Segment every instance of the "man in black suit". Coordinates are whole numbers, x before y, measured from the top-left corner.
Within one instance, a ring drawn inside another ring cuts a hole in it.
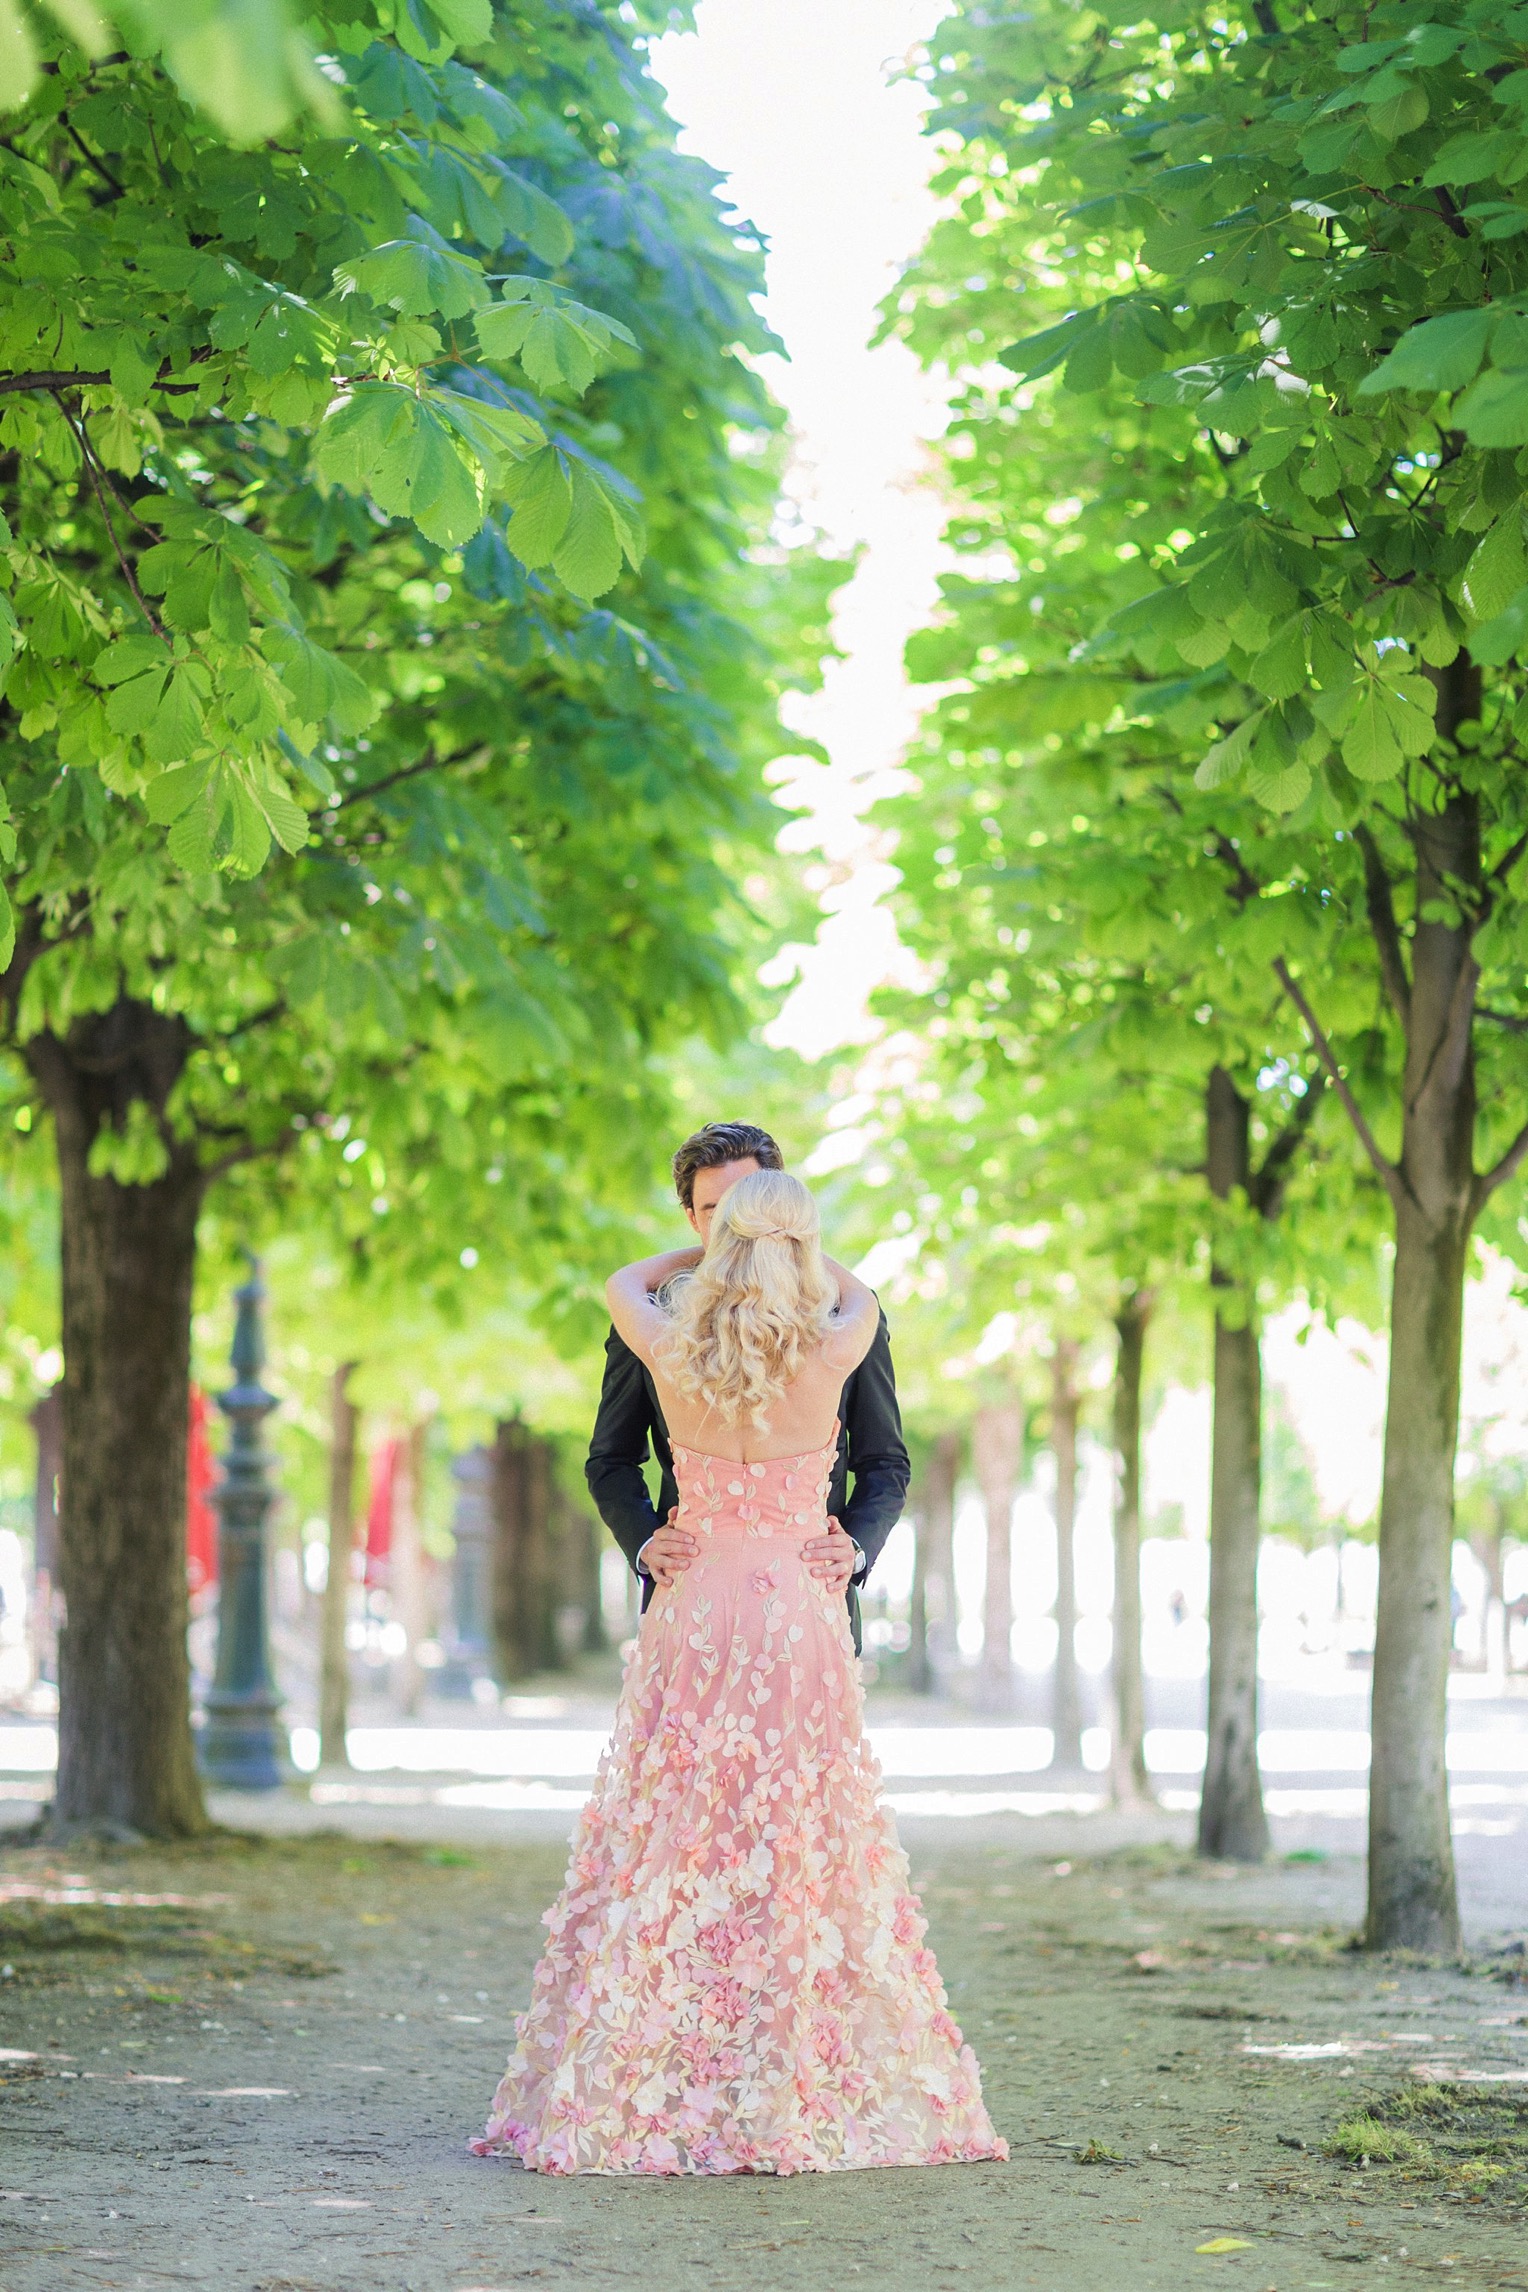
[[[607,1339],[605,1379],[586,1468],[587,1481],[598,1511],[642,1582],[644,1610],[656,1585],[670,1583],[698,1554],[698,1541],[676,1518],[677,1491],[668,1436],[651,1373],[613,1329]],[[844,1386],[839,1408],[840,1434],[830,1485],[828,1533],[806,1544],[803,1555],[813,1574],[847,1598],[855,1647],[861,1647],[858,1591],[900,1516],[911,1472],[902,1433],[885,1314],[868,1355]],[[783,1169],[781,1150],[767,1132],[749,1123],[709,1123],[683,1143],[672,1162],[676,1191],[691,1225],[705,1244],[716,1206],[733,1183],[761,1169]],[[659,1498],[655,1507],[643,1471],[651,1448],[661,1471]]]

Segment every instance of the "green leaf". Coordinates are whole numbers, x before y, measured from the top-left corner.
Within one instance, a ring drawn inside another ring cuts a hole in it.
[[[260,650],[275,666],[282,685],[291,696],[301,721],[314,727],[330,723],[343,735],[364,731],[376,717],[378,704],[375,696],[361,677],[336,655],[309,639],[300,628],[274,625],[261,632]]]
[[[1528,227],[1528,209],[1514,202],[1500,201],[1472,202],[1464,210],[1465,217],[1478,223],[1482,240],[1497,241],[1521,235]]]
[[[159,363],[140,333],[125,331],[118,334],[109,358],[109,369],[114,386],[129,407],[137,407],[145,402],[158,375]]]
[[[480,46],[489,40],[493,27],[492,0],[427,0],[430,12],[455,44],[469,46]]]
[[[169,853],[175,864],[192,876],[212,874],[216,864],[213,844],[214,818],[208,790],[205,786],[196,795],[197,800],[184,809],[171,828],[166,842]]]
[[[1185,640],[1191,640],[1202,628],[1201,616],[1189,598],[1186,584],[1178,583],[1154,591],[1117,611],[1105,626],[1108,634],[1124,638],[1133,645],[1140,638],[1168,641],[1181,651]]]
[[[3,680],[24,641],[20,624],[8,597],[0,591],[0,689],[3,689]]]
[[[444,425],[409,391],[395,384],[370,383],[359,386],[347,401],[327,417],[315,440],[311,461],[317,475],[358,495],[369,495],[387,514],[414,517],[418,502],[421,528],[447,545],[477,529],[481,508],[478,484]]]
[[[1022,378],[1038,379],[1062,365],[1075,349],[1081,336],[1098,324],[1097,315],[1091,311],[1069,317],[1059,324],[1022,339],[999,353],[999,362]]]
[[[1442,185],[1462,187],[1493,177],[1520,146],[1520,138],[1505,130],[1484,131],[1470,130],[1451,136],[1440,149],[1423,177],[1424,184],[1430,187]]]
[[[1070,392],[1081,394],[1092,393],[1106,386],[1113,372],[1113,349],[1108,329],[1102,324],[1080,334],[1066,362],[1062,386]]]
[[[460,123],[476,131],[475,139],[480,145],[501,146],[525,128],[524,114],[497,88],[472,69],[457,62],[448,62],[435,77],[435,83],[443,86],[452,112]]]
[[[176,0],[154,9],[150,21],[169,72],[189,101],[205,112],[227,138],[236,143],[257,144],[279,133],[295,115],[308,111],[333,132],[343,125],[343,115],[330,85],[315,68],[308,43],[293,24],[284,6],[251,4],[251,0],[218,0],[193,7]]]
[[[481,399],[441,388],[431,388],[424,402],[437,413],[483,466],[488,484],[496,490],[502,487],[508,467],[527,458],[542,446],[545,435],[539,424],[515,407],[491,404]]]
[[[1454,419],[1474,444],[1486,447],[1512,447],[1528,444],[1528,367],[1507,371],[1493,367],[1482,374],[1455,403]]]
[[[261,871],[269,854],[272,830],[264,809],[240,779],[227,774],[225,806],[217,831],[218,855],[229,872],[237,876],[252,877]]]
[[[578,397],[616,360],[622,347],[637,348],[635,339],[626,328],[568,297],[550,282],[528,279],[504,281],[504,300],[475,314],[477,338],[486,357],[518,359],[534,386],[547,394],[565,390]]]
[[[167,672],[171,661],[166,647],[159,639],[129,635],[118,639],[98,652],[91,671],[99,683],[108,687],[122,684],[128,679],[155,670]]]
[[[555,571],[574,595],[587,602],[613,585],[621,570],[625,550],[610,496],[583,465],[574,462],[570,471],[572,490],[570,512],[552,559]]]
[[[1522,512],[1515,507],[1495,522],[1473,552],[1465,569],[1460,592],[1472,618],[1483,622],[1499,614],[1528,578],[1528,555],[1525,551]]]
[[[480,265],[455,251],[427,221],[417,215],[408,217],[406,237],[389,241],[369,253],[337,267],[333,277],[342,296],[361,291],[373,301],[415,318],[436,312],[448,319],[463,318],[490,300],[490,293]]]
[[[1247,761],[1253,742],[1265,712],[1259,711],[1245,719],[1226,737],[1211,746],[1194,774],[1195,786],[1208,793],[1238,777]]]
[[[156,776],[144,791],[143,800],[149,816],[156,824],[165,825],[180,818],[188,808],[207,788],[211,767],[205,764],[188,764],[172,768]]]
[[[144,735],[155,721],[169,674],[170,664],[160,647],[158,664],[147,673],[132,678],[118,685],[107,704],[107,721],[113,731],[128,737]]]
[[[407,469],[400,483],[399,499],[422,533],[445,548],[465,540],[479,529],[484,514],[486,489],[482,471],[465,457],[450,427],[427,405],[416,409]],[[379,493],[379,505],[389,507],[388,501]]]
[[[1369,396],[1393,389],[1423,390],[1431,392],[1459,390],[1477,374],[1498,315],[1487,307],[1428,319],[1407,331],[1377,368],[1360,383],[1357,395]]]
[[[40,61],[31,28],[16,0],[0,0],[0,109],[15,110],[28,101],[37,83]]]
[[[495,204],[507,232],[527,246],[537,259],[554,269],[567,261],[575,246],[574,229],[560,206],[532,183],[500,163],[495,168],[498,180]]]
[[[1305,801],[1314,782],[1309,764],[1298,758],[1286,765],[1265,770],[1254,768],[1248,771],[1247,788],[1252,797],[1270,811],[1281,813],[1293,811]]]
[[[532,569],[549,563],[567,525],[572,510],[572,489],[564,459],[557,448],[548,446],[510,471],[503,489],[514,510],[505,531],[509,546],[521,563]]]
[[[1431,687],[1418,677],[1402,677],[1392,683],[1372,674],[1365,677],[1341,745],[1342,761],[1358,781],[1386,782],[1398,773],[1407,757],[1423,754],[1436,739],[1435,698]]]
[[[236,566],[226,557],[220,561],[207,606],[207,621],[214,635],[226,644],[241,645],[248,640],[250,624],[243,588]]]
[[[1472,657],[1486,666],[1502,666],[1528,648],[1528,584],[1517,590],[1494,615],[1471,633],[1469,644]]]
[[[1302,690],[1307,681],[1304,615],[1297,614],[1276,630],[1264,648],[1251,663],[1247,673],[1252,684],[1270,699],[1283,700]]]
[[[145,751],[153,762],[168,764],[183,762],[202,736],[209,682],[206,671],[196,662],[177,663],[171,674],[153,718],[143,735]]]
[[[276,734],[277,746],[288,761],[325,801],[332,801],[339,793],[338,785],[322,756],[303,752],[285,731],[281,730]]]
[[[264,782],[251,789],[252,797],[276,841],[290,854],[301,850],[310,841],[311,829],[308,816],[287,791],[273,782]]]

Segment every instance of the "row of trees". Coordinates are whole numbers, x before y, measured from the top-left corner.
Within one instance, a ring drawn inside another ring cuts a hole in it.
[[[0,948],[0,1074],[10,1201],[57,1196],[64,1366],[59,1823],[186,1833],[203,1820],[189,1736],[181,1530],[189,1341],[199,1251],[281,1224],[363,1301],[357,1360],[421,1317],[440,1327],[512,1261],[526,1312],[574,1335],[606,1220],[646,1197],[645,1129],[667,1114],[666,1043],[737,1025],[739,959],[771,894],[769,813],[759,782],[782,688],[814,674],[829,567],[786,563],[768,544],[779,418],[747,361],[770,340],[756,315],[761,249],[721,217],[710,170],[678,154],[643,48],[671,8],[542,0],[336,0],[312,9],[301,41],[274,0],[236,12],[122,4],[92,47],[89,9],[33,20],[34,73],[0,153],[0,616],[9,663],[0,726],[6,917]]]
[[[913,644],[914,673],[952,688],[925,728],[917,792],[898,803],[901,928],[937,974],[931,995],[899,1006],[920,1047],[919,1080],[887,1098],[883,1147],[931,1283],[977,1320],[1017,1301],[1049,1317],[1057,1353],[1106,1316],[1119,1330],[1118,1444],[1129,1489],[1142,1345],[1155,1299],[1200,1282],[1214,1320],[1210,1744],[1200,1839],[1213,1852],[1256,1854],[1266,1841],[1256,1770],[1255,1568],[1259,1519],[1260,1313],[1290,1291],[1362,1309],[1388,1264],[1390,1359],[1374,1685],[1368,1938],[1375,1946],[1451,1947],[1459,1938],[1443,1750],[1463,1290],[1474,1236],[1521,1253],[1515,1180],[1527,1148],[1527,690],[1515,651],[1528,630],[1528,392],[1523,384],[1528,56],[1516,15],[1492,2],[1323,9],[1270,0],[1213,19],[1171,0],[1145,17],[1048,3],[1022,13],[958,6],[936,34],[930,75],[947,213],[888,309],[887,325],[960,380],[945,462],[960,554],[937,625]]]

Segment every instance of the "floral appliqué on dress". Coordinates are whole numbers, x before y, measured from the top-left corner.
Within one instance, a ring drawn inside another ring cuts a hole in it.
[[[701,1553],[674,1585],[654,1594],[628,1664],[611,1744],[575,1833],[564,1891],[544,1918],[551,1935],[477,2154],[517,2154],[529,2168],[556,2174],[798,2172],[1007,2158],[981,2099],[978,2064],[951,2015],[863,1727],[863,1696],[844,1603],[808,1574],[800,1546],[823,1531],[834,1441],[823,1452],[745,1466],[674,1447],[682,1521],[699,1535]]]

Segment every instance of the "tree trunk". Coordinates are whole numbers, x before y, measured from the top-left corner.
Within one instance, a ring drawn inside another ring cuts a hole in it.
[[[1211,1280],[1223,1303],[1215,1316],[1210,1548],[1210,1637],[1206,1762],[1198,1824],[1198,1851],[1209,1858],[1258,1861],[1268,1853],[1269,1837],[1258,1763],[1257,1588],[1261,1453],[1261,1360],[1253,1299],[1234,1296],[1232,1277],[1216,1267]],[[1248,1107],[1226,1070],[1217,1066],[1210,1076],[1207,1094],[1208,1180],[1217,1201],[1251,1193]]]
[[[60,1834],[188,1836],[207,1828],[190,1727],[185,1524],[190,1328],[197,1222],[206,1180],[193,1147],[171,1134],[163,1110],[185,1064],[189,1038],[179,1021],[123,997],[110,1011],[75,1023],[66,1039],[40,1034],[25,1045],[25,1058],[53,1113],[60,1178],[63,1381],[59,1574],[64,1616],[59,1645],[59,1764],[52,1826]],[[128,1133],[146,1108],[151,1122],[142,1147],[162,1164],[144,1184],[89,1170],[90,1152],[104,1132]]]
[[[609,1641],[604,1622],[601,1592],[601,1560],[604,1540],[600,1523],[587,1506],[558,1487],[558,1507],[562,1517],[562,1547],[567,1559],[570,1599],[583,1610],[578,1645],[583,1654],[597,1654],[608,1650]]]
[[[331,1436],[327,1575],[321,1617],[320,1702],[320,1760],[323,1767],[348,1767],[349,1660],[346,1637],[355,1531],[354,1490],[359,1414],[347,1391],[357,1364],[351,1361],[336,1369],[331,1384]]]
[[[1494,1522],[1492,1531],[1485,1539],[1479,1556],[1487,1577],[1487,1589],[1482,1627],[1482,1647],[1483,1667],[1496,1683],[1497,1693],[1506,1693],[1508,1624],[1505,1591],[1505,1548],[1508,1520],[1506,1504],[1498,1496],[1494,1502]]]
[[[1457,790],[1437,813],[1414,812],[1410,824],[1416,863],[1411,982],[1405,1006],[1406,1043],[1384,1464],[1379,1536],[1380,1573],[1372,1697],[1367,1942],[1372,1948],[1454,1951],[1460,1938],[1445,1762],[1446,1692],[1451,1637],[1450,1574],[1465,1278],[1469,1238],[1478,1205],[1473,1157],[1476,1110],[1472,1023],[1476,982],[1469,895],[1482,880],[1475,797]],[[1448,736],[1480,710],[1479,673],[1463,654],[1439,679],[1438,730]]]
[[[55,1383],[31,1410],[29,1420],[36,1438],[32,1599],[29,1620],[30,1648],[34,1679],[57,1685],[58,1492],[61,1474],[62,1388]]]
[[[1459,1939],[1445,1763],[1446,1693],[1451,1637],[1450,1567],[1466,1236],[1440,1238],[1409,1205],[1397,1215],[1389,1384],[1380,1529],[1380,1569],[1371,1712],[1370,1859],[1366,1937],[1371,1947],[1453,1951]]]
[[[979,1700],[986,1710],[1005,1711],[1013,1707],[1014,1685],[1011,1645],[1013,1621],[1011,1520],[1023,1447],[1023,1420],[1017,1401],[1006,1400],[979,1408],[973,1424],[973,1462],[982,1493],[986,1519],[986,1567],[983,1608],[983,1644],[979,1688]]]
[[[507,1679],[523,1679],[558,1666],[562,1660],[555,1629],[555,1591],[551,1579],[551,1443],[536,1438],[519,1418],[498,1425],[494,1454],[493,1501],[494,1541],[493,1593],[495,1629]]]
[[[1076,1385],[1077,1345],[1072,1339],[1057,1339],[1052,1358],[1051,1440],[1056,1470],[1055,1509],[1057,1572],[1056,1618],[1057,1638],[1053,1704],[1053,1767],[1076,1773],[1082,1769],[1080,1686],[1076,1653],[1075,1523],[1077,1484],[1077,1438],[1080,1398]]]
[[[1145,1730],[1140,1569],[1141,1488],[1141,1393],[1145,1336],[1153,1302],[1148,1294],[1137,1290],[1122,1298],[1116,1317],[1118,1340],[1112,1419],[1115,1466],[1114,1545],[1115,1574],[1112,1665],[1111,1792],[1116,1803],[1128,1804],[1153,1798],[1144,1753]]]
[[[923,1604],[922,1635],[914,1631],[913,1646],[915,1665],[921,1649],[923,1692],[944,1693],[958,1654],[956,1601],[953,1566],[953,1525],[960,1456],[960,1435],[949,1431],[935,1438],[924,1464],[918,1520],[917,1557]]]
[[[392,1544],[391,1613],[405,1633],[405,1645],[394,1664],[393,1689],[396,1705],[405,1716],[417,1716],[426,1680],[419,1658],[420,1645],[430,1636],[425,1561],[422,1540],[422,1524],[427,1427],[423,1423],[412,1426],[400,1439],[395,1477]]]
[[[922,1496],[919,1490],[910,1511],[914,1535],[914,1565],[909,1604],[909,1640],[906,1678],[909,1691],[920,1694],[931,1693],[934,1684],[928,1645],[927,1542]]]

